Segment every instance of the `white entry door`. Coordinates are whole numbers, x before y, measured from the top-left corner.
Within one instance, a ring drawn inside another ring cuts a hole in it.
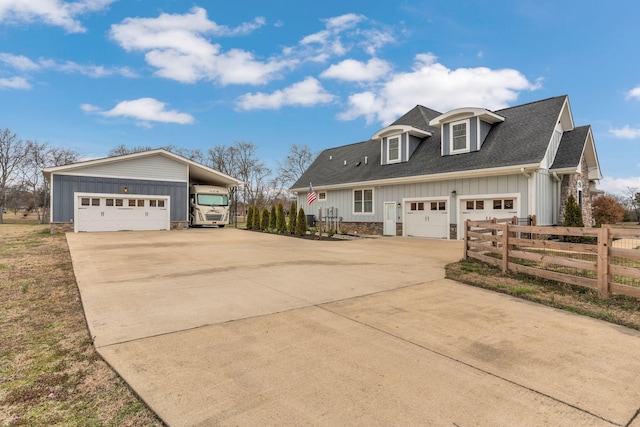
[[[396,236],[396,202],[384,202],[384,215],[383,234],[385,235]]]
[[[449,230],[449,212],[447,200],[418,200],[414,201],[409,201],[405,202],[405,216],[404,221],[405,235],[409,236],[442,238],[448,238]]]

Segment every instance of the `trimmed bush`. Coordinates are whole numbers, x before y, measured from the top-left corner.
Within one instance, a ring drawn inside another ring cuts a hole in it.
[[[275,205],[272,205],[271,207],[269,221],[269,230],[276,230],[277,220],[277,211]]]
[[[261,230],[261,219],[260,210],[258,206],[256,204],[253,209],[253,216],[252,229],[255,230]]]
[[[282,234],[286,232],[286,220],[283,206],[280,202],[277,207],[276,220],[276,229],[279,234]]]
[[[253,208],[252,206],[248,206],[246,216],[246,228],[247,230],[251,230],[253,227]]]
[[[569,227],[584,227],[584,226],[581,208],[577,203],[573,195],[569,195],[565,209],[565,213],[564,226]],[[585,243],[585,238],[578,236],[565,236],[563,240],[567,242],[578,243]]]
[[[300,208],[300,209],[297,216],[295,234],[299,236],[303,236],[306,235],[307,228],[306,221],[306,217],[303,208]]]
[[[265,231],[269,229],[269,211],[266,205],[263,209],[262,213],[261,226],[261,231]]]
[[[297,213],[296,202],[292,202],[290,206],[289,215],[289,226],[288,230],[290,234],[295,234],[296,230],[296,221]]]
[[[573,195],[569,195],[565,209],[565,213],[564,224],[565,227],[584,227],[584,225],[581,208],[577,203]]]

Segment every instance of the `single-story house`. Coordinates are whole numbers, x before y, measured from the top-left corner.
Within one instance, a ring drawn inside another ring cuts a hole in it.
[[[196,184],[214,185],[228,188],[237,186],[242,181],[162,149],[98,159],[43,169],[43,173],[50,186],[50,223],[52,232],[83,231],[155,230],[184,229],[189,226],[189,186]]]
[[[494,111],[482,108],[460,108],[444,113],[418,105],[391,124],[375,133],[370,140],[324,150],[290,189],[297,194],[297,203],[307,214],[340,217],[340,231],[353,233],[416,236],[451,239],[462,238],[464,221],[495,218],[528,218],[535,215],[538,225],[563,224],[565,206],[568,196],[572,193],[581,206],[585,224],[592,225],[591,198],[600,191],[595,187],[602,177],[591,126],[575,127],[568,96],[564,95]],[[311,185],[318,195],[310,206],[306,197]]]

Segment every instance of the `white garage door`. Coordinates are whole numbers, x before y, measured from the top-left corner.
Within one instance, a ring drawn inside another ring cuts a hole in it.
[[[510,218],[514,216],[518,216],[517,201],[516,197],[504,197],[499,196],[488,199],[469,199],[460,201],[460,211],[461,223],[464,224],[466,220],[489,220],[495,218],[501,219]],[[459,227],[460,237],[464,226]]]
[[[119,195],[89,194],[76,194],[75,209],[75,232],[81,232],[139,230],[170,230],[169,196]]]
[[[430,201],[415,201],[405,202],[405,215],[403,227],[407,236],[429,237],[436,238],[448,238],[449,232],[449,216],[448,201],[444,200]]]

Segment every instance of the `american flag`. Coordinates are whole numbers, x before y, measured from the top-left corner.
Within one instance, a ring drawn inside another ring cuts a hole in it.
[[[309,205],[315,201],[317,196],[315,191],[313,189],[311,184],[310,182],[310,186],[309,191],[307,197],[307,201]]]

